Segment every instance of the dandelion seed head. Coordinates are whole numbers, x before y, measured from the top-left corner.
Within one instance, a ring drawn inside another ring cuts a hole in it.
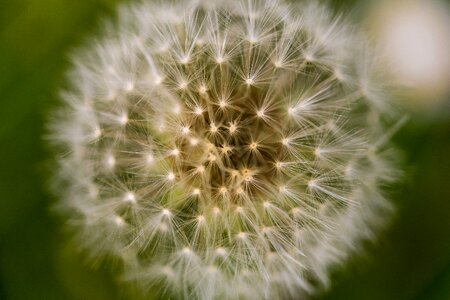
[[[70,218],[79,233],[79,244],[95,258],[114,257],[122,261],[124,272],[146,289],[161,286],[162,298],[209,299],[291,299],[327,286],[331,267],[342,263],[363,239],[373,236],[378,224],[382,224],[389,207],[379,188],[396,172],[383,150],[388,148],[384,125],[390,121],[380,83],[373,82],[370,55],[362,35],[356,34],[345,18],[338,18],[313,0],[290,6],[280,0],[244,0],[222,1],[176,0],[165,4],[159,1],[148,0],[123,8],[117,25],[77,58],[71,73],[72,90],[63,96],[65,105],[51,126],[53,139],[65,154],[59,156],[60,206],[72,213]]]

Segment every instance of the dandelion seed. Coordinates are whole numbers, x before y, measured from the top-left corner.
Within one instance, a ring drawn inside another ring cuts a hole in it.
[[[182,253],[186,255],[191,255],[193,253],[191,249],[187,247],[186,247],[182,249]]]
[[[186,126],[183,126],[181,130],[184,135],[188,134],[190,132],[190,128]]]
[[[258,148],[258,144],[256,142],[252,142],[249,146],[250,149],[252,150],[256,150]]]
[[[216,254],[222,256],[226,256],[227,252],[224,248],[220,247],[215,250]]]
[[[188,82],[184,80],[181,80],[178,85],[179,89],[182,89],[183,90],[187,88],[188,84]]]
[[[293,115],[295,115],[296,111],[296,109],[292,107],[291,107],[289,108],[288,109],[288,114],[292,116]]]
[[[128,91],[128,92],[133,90],[134,88],[134,84],[132,82],[128,82],[125,86],[125,90]]]
[[[163,78],[159,76],[156,76],[153,82],[155,85],[159,85],[163,82]]]
[[[198,145],[199,141],[199,140],[195,138],[191,138],[189,141],[191,146],[194,146]]]
[[[278,169],[280,169],[284,166],[283,162],[279,162],[279,161],[275,163],[275,167]]]
[[[216,133],[218,131],[218,127],[216,126],[214,122],[210,124],[210,130],[212,133]]]
[[[136,198],[134,194],[131,192],[127,192],[124,197],[123,200],[123,201],[131,203],[135,203],[136,202]]]
[[[151,154],[147,154],[145,159],[147,164],[150,165],[154,162],[154,156]]]
[[[237,235],[238,238],[242,240],[246,239],[247,238],[247,234],[244,232],[239,232]]]
[[[181,106],[179,105],[175,105],[172,110],[174,114],[180,114],[181,112]]]
[[[115,224],[120,227],[122,227],[125,223],[124,219],[118,216],[117,215],[114,219]]]
[[[173,181],[175,178],[175,174],[171,172],[167,175],[167,179],[170,181]]]
[[[217,59],[216,60],[217,64],[221,64],[225,61],[223,57],[219,56],[215,58]]]
[[[180,152],[178,148],[174,148],[176,149],[171,150],[170,154],[173,156],[177,156],[181,153]]]
[[[237,127],[235,123],[230,123],[230,125],[228,129],[229,129],[230,134],[234,134],[237,130]]]
[[[225,195],[228,191],[226,187],[221,187],[219,190],[220,194]]]
[[[199,93],[201,94],[205,94],[207,91],[207,87],[205,85],[201,85],[199,88]],[[198,114],[202,114],[200,113],[202,112],[198,113]]]
[[[106,164],[108,168],[113,168],[115,166],[116,162],[116,160],[113,155],[108,155],[106,159]]]
[[[97,127],[97,129],[96,127],[93,133],[93,138],[96,139],[100,137],[102,133],[101,129]]]
[[[194,111],[195,114],[198,115],[202,115],[203,113],[203,109],[201,107],[197,107]]]
[[[118,120],[121,125],[125,125],[127,124],[129,119],[128,120],[128,115],[126,114],[122,114],[119,118]]]
[[[253,85],[255,83],[254,78],[250,77],[248,77],[245,79],[245,83],[249,86]]]
[[[184,65],[189,63],[190,57],[187,55],[186,55],[181,58],[180,59],[180,63]]]

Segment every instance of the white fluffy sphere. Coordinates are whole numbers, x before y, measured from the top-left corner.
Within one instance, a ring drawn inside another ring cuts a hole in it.
[[[186,1],[167,2],[145,1],[121,10],[118,24],[76,57],[70,78],[71,88],[63,94],[64,104],[51,126],[52,139],[65,150],[59,159],[58,181],[61,207],[67,212],[78,242],[94,258],[113,256],[122,262],[126,278],[134,280],[146,289],[157,285],[165,296],[190,299],[267,299],[301,297],[328,283],[329,267],[343,261],[356,247],[359,241],[372,236],[372,229],[383,223],[389,206],[378,188],[393,175],[389,162],[381,154],[387,140],[381,121],[387,106],[364,41],[342,18],[334,17],[323,7],[307,2],[289,6],[278,0]]]

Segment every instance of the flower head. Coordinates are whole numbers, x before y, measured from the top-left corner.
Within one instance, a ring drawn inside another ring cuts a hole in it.
[[[379,86],[372,79],[372,67],[363,43],[344,21],[334,17],[323,7],[313,4],[289,6],[278,0],[196,1],[183,0],[163,4],[148,0],[121,11],[119,24],[76,59],[71,79],[73,86],[63,97],[66,104],[52,127],[54,140],[68,151],[60,159],[59,177],[63,179],[61,206],[68,210],[80,244],[94,257],[115,256],[123,262],[126,275],[144,286],[160,285],[174,297],[208,299],[255,299],[292,296],[311,292],[318,283],[327,284],[329,267],[342,261],[361,238],[370,237],[372,227],[384,219],[378,215],[388,206],[379,191],[379,184],[389,178],[390,166],[379,153],[383,137],[380,111],[385,106]]]

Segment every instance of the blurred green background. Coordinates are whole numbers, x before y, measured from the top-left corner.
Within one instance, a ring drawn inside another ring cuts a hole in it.
[[[107,269],[99,268],[94,270],[82,263],[82,258],[65,246],[61,221],[51,213],[50,206],[55,200],[46,191],[51,155],[44,140],[46,117],[58,102],[58,90],[64,83],[64,73],[69,66],[68,53],[98,31],[100,18],[113,15],[118,0],[0,0],[0,299],[119,299],[126,298],[115,285]],[[393,201],[397,207],[397,213],[392,223],[376,244],[367,247],[367,253],[351,261],[345,269],[334,273],[334,287],[317,299],[450,299],[450,106],[442,107],[440,116],[412,117],[393,140],[403,152],[404,181],[393,189]],[[356,11],[365,4],[361,1],[337,0],[331,2],[347,11]]]

